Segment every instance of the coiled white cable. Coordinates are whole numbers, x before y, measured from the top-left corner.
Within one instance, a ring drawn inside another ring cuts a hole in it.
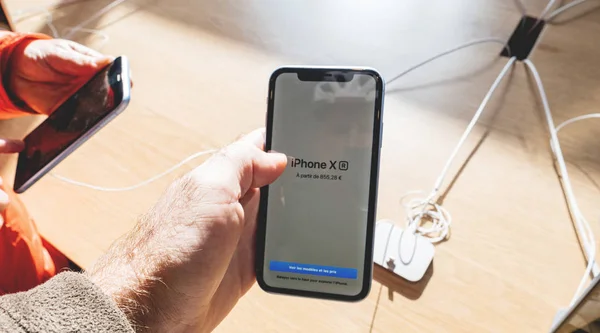
[[[595,260],[596,258],[596,245],[595,238],[589,223],[582,214],[575,197],[558,137],[557,135],[558,131],[554,123],[549,104],[541,78],[534,64],[529,60],[525,60],[524,62],[531,72],[535,80],[542,103],[551,139],[551,145],[555,160],[557,164],[563,186],[570,211],[575,221],[579,236],[583,244],[584,253],[588,263],[584,274],[571,303],[573,305],[584,288],[587,281],[590,275],[597,276],[600,272]],[[562,124],[560,128],[577,121],[590,118],[592,116],[588,115],[574,118]]]
[[[488,91],[478,109],[468,125],[444,166],[434,185],[432,190],[428,196],[424,198],[415,198],[409,201],[405,206],[407,222],[407,229],[412,229],[433,243],[437,243],[446,239],[449,233],[449,229],[451,224],[451,214],[437,202],[440,189],[458,153],[464,144],[483,113],[488,103],[502,81],[516,61],[516,57],[512,57],[506,64]],[[404,196],[401,202],[405,198],[418,192],[413,191]],[[423,227],[428,223],[432,225],[428,227]]]

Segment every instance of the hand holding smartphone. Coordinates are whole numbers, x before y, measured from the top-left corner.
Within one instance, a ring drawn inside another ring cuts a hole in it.
[[[286,154],[289,159],[287,169],[279,179],[269,186],[262,188],[257,231],[256,275],[259,285],[268,292],[346,301],[356,301],[367,297],[371,286],[373,259],[373,233],[375,224],[384,91],[384,80],[374,69],[362,68],[284,67],[274,72],[270,78],[267,120],[266,151],[273,150]]]
[[[129,102],[131,85],[129,64],[126,57],[122,56],[117,58],[109,65],[97,74],[56,110],[24,139],[25,147],[19,156],[15,181],[15,193],[22,193],[30,187],[119,114],[126,109]]]

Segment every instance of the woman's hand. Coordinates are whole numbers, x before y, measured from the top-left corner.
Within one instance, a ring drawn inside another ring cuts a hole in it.
[[[0,139],[0,154],[8,154],[17,153],[22,151],[24,147],[23,141],[19,140],[4,139]],[[0,178],[0,212],[3,212],[9,204],[9,196],[2,190],[3,182],[2,178]]]
[[[214,329],[255,282],[254,267],[254,244],[259,197],[259,188],[275,181],[285,170],[287,159],[284,154],[263,152],[262,148],[264,143],[264,131],[259,129],[220,151],[199,167],[172,185],[154,207],[139,221],[134,230],[115,243],[109,250],[86,274],[107,294],[111,296],[128,317],[139,332],[208,332]]]
[[[42,114],[50,114],[87,81],[103,68],[112,62],[113,58],[101,54],[91,49],[74,42],[60,39],[43,39],[30,42],[24,49],[21,54],[15,54],[11,56],[9,85],[8,89],[15,97],[24,102],[33,110]]]

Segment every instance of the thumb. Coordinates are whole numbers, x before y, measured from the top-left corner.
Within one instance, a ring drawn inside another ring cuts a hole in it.
[[[258,148],[255,144],[250,142],[246,137],[222,149],[203,164],[192,172],[193,179],[204,188],[209,188],[225,190],[220,192],[228,197],[227,193],[234,196],[238,200],[242,197],[252,188],[258,188],[269,184],[276,180],[285,170],[287,163],[287,159],[286,155],[278,153],[268,153]]]
[[[20,140],[4,139],[0,139],[0,153],[7,154],[16,153],[21,152],[24,148],[24,142]]]

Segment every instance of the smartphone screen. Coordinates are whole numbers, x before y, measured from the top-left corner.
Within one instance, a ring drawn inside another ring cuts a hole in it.
[[[124,107],[124,96],[128,97],[129,81],[124,88],[125,77],[123,67],[123,58],[119,57],[112,64],[103,69],[58,108],[41,124],[24,139],[25,148],[19,155],[15,184],[15,189],[20,193],[31,185],[32,178],[39,176],[42,171],[54,162],[84,136],[89,135],[90,130],[100,123],[120,108]]]
[[[259,217],[257,277],[264,290],[333,299],[349,300],[363,298],[369,292],[372,266],[372,232],[375,214],[382,113],[383,81],[375,71],[284,68],[276,71],[271,79],[267,125],[266,149],[284,153],[288,156],[288,165],[282,176],[268,187],[261,189],[261,207]]]

